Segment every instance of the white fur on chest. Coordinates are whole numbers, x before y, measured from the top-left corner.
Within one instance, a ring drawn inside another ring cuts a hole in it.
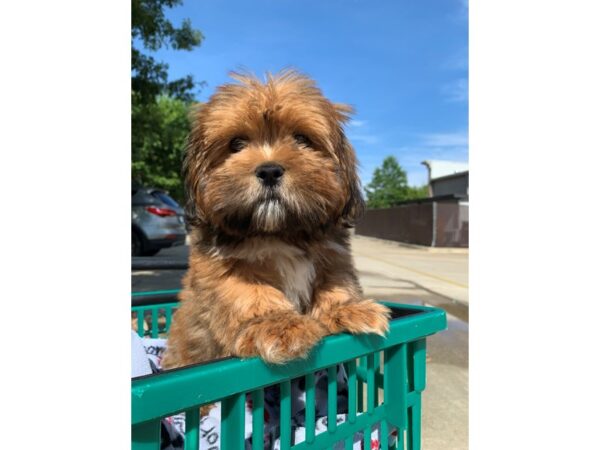
[[[233,249],[218,252],[221,256],[242,259],[251,262],[260,262],[272,267],[277,271],[280,276],[284,293],[289,300],[300,310],[310,303],[312,295],[314,279],[316,274],[313,261],[299,248],[275,239],[251,239]]]
[[[307,257],[287,257],[287,255],[274,255],[272,260],[275,267],[276,267],[282,278],[285,293],[287,298],[291,300],[296,305],[299,310],[303,310],[305,306],[310,303],[312,295],[312,288],[315,277],[315,268],[313,263]]]

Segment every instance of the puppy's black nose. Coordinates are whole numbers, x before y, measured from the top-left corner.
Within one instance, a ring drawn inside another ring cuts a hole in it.
[[[261,181],[264,185],[269,186],[273,186],[277,184],[284,173],[285,169],[280,165],[271,163],[267,163],[260,166],[255,171],[256,175]]]

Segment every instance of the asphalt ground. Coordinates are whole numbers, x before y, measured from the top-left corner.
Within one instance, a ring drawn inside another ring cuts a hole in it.
[[[427,450],[468,450],[468,249],[435,249],[404,245],[398,243],[360,236],[353,236],[352,249],[361,284],[367,297],[396,302],[440,307],[447,312],[448,329],[427,339],[427,387],[423,394],[422,417],[422,449]]]

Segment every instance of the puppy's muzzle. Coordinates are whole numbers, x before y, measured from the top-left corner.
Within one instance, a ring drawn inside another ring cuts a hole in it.
[[[283,176],[285,169],[281,166],[277,164],[271,163],[267,163],[257,167],[255,173],[256,175],[264,186],[273,187],[277,185],[280,181]]]

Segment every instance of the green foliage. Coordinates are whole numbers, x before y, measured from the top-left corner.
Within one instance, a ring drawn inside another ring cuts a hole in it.
[[[191,76],[169,81],[167,64],[157,61],[150,55],[143,53],[143,49],[151,52],[166,47],[176,50],[191,50],[200,44],[203,39],[201,32],[192,28],[190,21],[185,19],[180,27],[176,27],[164,16],[164,10],[181,4],[183,0],[132,0],[132,59],[131,63],[132,115],[132,179],[142,184],[166,189],[178,200],[182,200],[182,190],[180,178],[181,157],[186,136],[190,126],[187,115],[189,107],[194,99],[193,90],[197,85]]]
[[[414,187],[408,186],[407,177],[406,173],[399,164],[394,156],[389,156],[385,158],[381,167],[375,169],[371,182],[366,186],[367,204],[367,208],[384,208],[393,206],[403,201],[428,197],[428,186]]]
[[[425,185],[418,187],[410,187],[409,185],[408,198],[409,200],[414,199],[426,198],[429,197],[429,187],[426,183]]]
[[[140,132],[132,136],[133,155],[132,160],[132,179],[142,184],[155,187],[159,187],[169,191],[173,197],[179,200],[183,199],[183,191],[180,173],[185,140],[190,128],[188,115],[189,107],[188,102],[164,95],[159,97],[155,103],[137,105],[133,105],[132,121],[140,120],[135,126]]]
[[[132,0],[132,102],[137,103],[153,103],[158,95],[167,94],[188,101],[194,99],[191,91],[195,85],[193,77],[189,76],[175,80],[168,81],[168,64],[156,61],[153,57],[143,53],[137,46],[141,44],[146,50],[155,51],[165,46],[177,50],[191,50],[200,44],[203,39],[201,32],[192,28],[189,19],[184,20],[178,29],[164,17],[164,8],[170,8],[182,4],[182,0]]]

